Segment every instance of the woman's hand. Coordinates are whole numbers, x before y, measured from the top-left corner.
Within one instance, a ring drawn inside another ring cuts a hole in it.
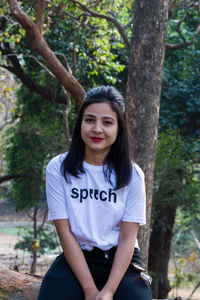
[[[111,291],[107,290],[103,290],[105,289],[102,290],[98,293],[94,299],[95,300],[113,300],[113,293]]]
[[[96,296],[99,292],[100,291],[96,288],[89,291],[86,291],[84,292],[85,300],[94,300]]]

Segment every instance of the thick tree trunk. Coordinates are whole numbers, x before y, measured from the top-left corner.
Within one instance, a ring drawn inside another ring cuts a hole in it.
[[[150,241],[149,254],[149,270],[151,273],[153,278],[152,285],[152,290],[154,298],[164,299],[167,297],[169,290],[170,292],[170,287],[168,277],[168,265],[170,257],[170,248],[176,212],[176,205],[165,205],[158,203],[155,207],[156,212],[154,218],[154,222]]]
[[[141,252],[144,263],[147,265],[148,257],[149,224],[150,224],[152,198],[152,186],[156,152],[158,123],[159,115],[160,97],[162,78],[162,72],[165,47],[165,40],[168,18],[168,0],[135,0],[135,15],[133,25],[129,66],[127,87],[126,92],[126,101],[132,137],[132,145],[134,160],[138,163],[145,173],[146,179],[147,205],[147,226],[141,227],[139,235],[139,243],[141,248]]]

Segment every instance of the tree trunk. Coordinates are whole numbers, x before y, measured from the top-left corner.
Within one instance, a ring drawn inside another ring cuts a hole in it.
[[[147,205],[147,226],[141,227],[139,235],[139,243],[141,248],[141,252],[144,264],[147,265],[148,260],[149,228],[151,214],[153,177],[156,153],[160,100],[160,96],[162,80],[162,72],[165,47],[165,41],[168,18],[168,0],[136,0],[131,44],[130,57],[127,86],[126,91],[126,102],[131,131],[132,140],[131,145],[133,151],[134,159],[144,171],[146,179]]]
[[[165,205],[158,203],[155,207],[155,211],[154,222],[150,241],[149,254],[149,270],[153,278],[152,287],[153,297],[161,299],[165,299],[170,291],[170,287],[168,277],[168,265],[170,257],[170,248],[173,231],[174,222],[175,222],[176,209],[176,205]]]
[[[38,248],[37,231],[37,216],[38,208],[36,204],[34,208],[33,219],[33,230],[34,238],[32,248],[33,261],[31,267],[30,272],[31,274],[35,274],[36,273],[37,261],[37,252]]]

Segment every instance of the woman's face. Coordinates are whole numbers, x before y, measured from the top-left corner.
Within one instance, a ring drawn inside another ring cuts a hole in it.
[[[103,159],[108,154],[112,145],[115,141],[117,136],[118,130],[118,120],[117,115],[108,103],[95,103],[88,106],[83,113],[83,117],[81,125],[81,135],[83,140],[85,144],[85,156],[91,157],[91,155],[102,154]]]

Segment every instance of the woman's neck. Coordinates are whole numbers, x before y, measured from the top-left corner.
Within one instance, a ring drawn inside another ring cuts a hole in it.
[[[98,152],[94,153],[94,152],[91,153],[90,151],[86,150],[85,152],[84,161],[92,165],[100,166],[104,165],[104,161],[106,156],[107,156],[107,150],[106,153]]]

